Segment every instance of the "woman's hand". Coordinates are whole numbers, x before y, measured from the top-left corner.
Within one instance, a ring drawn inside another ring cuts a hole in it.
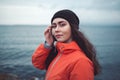
[[[53,42],[53,38],[51,30],[51,26],[49,26],[45,29],[44,33],[45,39],[50,46],[51,46]]]

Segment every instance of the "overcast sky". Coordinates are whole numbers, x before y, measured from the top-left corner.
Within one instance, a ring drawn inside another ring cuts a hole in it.
[[[70,9],[74,11],[79,17],[81,22],[81,24],[85,24],[90,23],[95,24],[93,23],[100,24],[120,24],[120,0],[0,0],[0,24],[50,24],[50,22],[51,18],[56,11],[63,9]]]

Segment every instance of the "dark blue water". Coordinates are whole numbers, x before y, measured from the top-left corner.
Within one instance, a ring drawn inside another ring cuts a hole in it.
[[[39,77],[44,77],[44,75],[45,71],[42,71],[37,69],[33,67],[31,61],[31,57],[34,51],[41,42],[44,42],[43,30],[47,27],[43,25],[39,26],[33,25],[10,25],[4,26],[6,25],[1,25],[0,28],[0,74],[3,73],[9,73],[18,75],[21,79],[27,80],[34,76]],[[97,55],[99,60],[102,67],[102,70],[101,74],[95,77],[95,80],[119,80],[120,78],[120,58],[119,60],[120,54],[120,36],[119,38],[120,32],[120,26],[97,26],[94,25],[90,26],[81,26],[81,30],[95,46],[97,51]]]

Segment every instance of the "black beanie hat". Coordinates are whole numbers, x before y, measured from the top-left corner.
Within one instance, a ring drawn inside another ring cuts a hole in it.
[[[72,24],[77,26],[77,29],[79,29],[79,19],[76,14],[72,11],[67,9],[63,9],[65,10],[61,10],[55,13],[51,20],[51,24],[55,18],[62,18],[68,21],[70,25]]]

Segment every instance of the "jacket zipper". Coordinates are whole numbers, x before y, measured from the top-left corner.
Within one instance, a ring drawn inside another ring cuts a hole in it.
[[[54,66],[58,61],[62,55],[62,52],[61,52],[52,65],[49,71],[46,76],[45,80],[47,80]]]

